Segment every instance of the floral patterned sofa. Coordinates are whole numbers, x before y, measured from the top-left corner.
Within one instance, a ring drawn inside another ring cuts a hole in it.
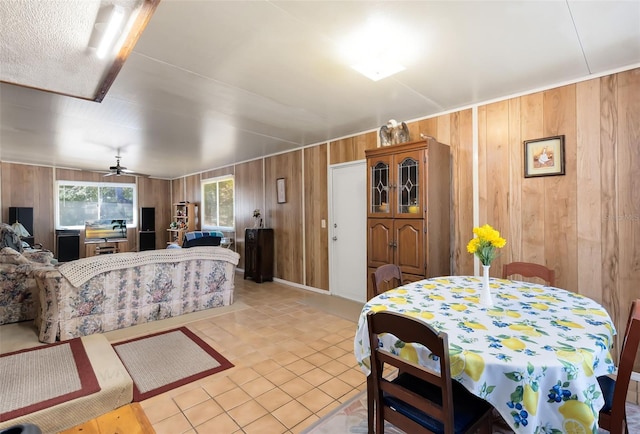
[[[38,288],[33,275],[34,270],[45,269],[53,269],[52,261],[53,253],[46,251],[26,251],[21,253],[9,247],[0,248],[0,325],[35,319],[39,311],[38,294]]]
[[[36,324],[39,330],[39,341],[48,343],[122,328],[205,309],[229,305],[233,302],[235,268],[240,256],[231,250],[219,247],[195,247],[188,249],[170,249],[100,255],[68,262],[53,269],[35,271],[34,276],[38,285],[42,314]]]

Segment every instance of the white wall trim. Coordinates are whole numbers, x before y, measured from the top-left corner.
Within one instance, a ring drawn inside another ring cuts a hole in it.
[[[479,123],[478,116],[478,106],[473,106],[472,109],[472,158],[472,187],[473,209],[473,227],[479,227],[479,172],[478,168],[479,160],[479,143],[478,127]],[[474,275],[478,276],[480,271],[480,263],[478,257],[474,255]]]

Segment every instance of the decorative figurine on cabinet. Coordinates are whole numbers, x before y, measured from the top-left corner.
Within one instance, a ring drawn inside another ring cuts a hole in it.
[[[400,125],[395,119],[390,119],[387,124],[382,126],[379,131],[380,145],[385,146],[393,145],[408,142],[410,138],[408,127],[404,121]]]

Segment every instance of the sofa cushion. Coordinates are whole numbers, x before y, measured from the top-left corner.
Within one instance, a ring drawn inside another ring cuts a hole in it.
[[[19,252],[9,247],[5,247],[0,250],[0,263],[13,264],[15,265],[28,264],[30,260],[25,257]]]
[[[13,230],[12,226],[5,223],[0,223],[0,248],[9,247],[21,253],[23,250],[22,242],[18,234]]]
[[[53,253],[49,251],[39,250],[32,251],[24,251],[23,255],[28,261],[44,264],[51,264],[53,257]]]

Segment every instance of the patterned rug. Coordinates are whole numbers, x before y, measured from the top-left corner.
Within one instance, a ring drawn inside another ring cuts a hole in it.
[[[363,434],[368,432],[367,425],[367,412],[366,391],[363,391],[326,415],[303,431],[301,434]],[[633,404],[627,403],[627,421],[629,425],[629,433],[635,433],[640,432],[640,407]],[[493,434],[512,434],[513,432],[499,415],[495,415],[493,430]],[[392,434],[404,434],[404,432],[387,422],[385,422],[385,433]],[[599,430],[599,434],[609,434],[604,430]]]
[[[367,419],[367,402],[366,391],[364,391],[347,401],[307,428],[300,434],[339,434],[354,433],[363,434],[368,432]],[[405,433],[388,422],[385,422],[385,434],[403,434]]]
[[[0,383],[2,387],[2,399],[0,399],[0,422],[9,420],[51,407],[66,401],[95,393],[101,390],[80,337],[67,341],[4,354],[0,358]]]
[[[203,341],[186,327],[174,329],[117,343],[112,345],[134,382],[134,392],[133,401],[138,402],[188,383],[232,367],[231,363]]]

